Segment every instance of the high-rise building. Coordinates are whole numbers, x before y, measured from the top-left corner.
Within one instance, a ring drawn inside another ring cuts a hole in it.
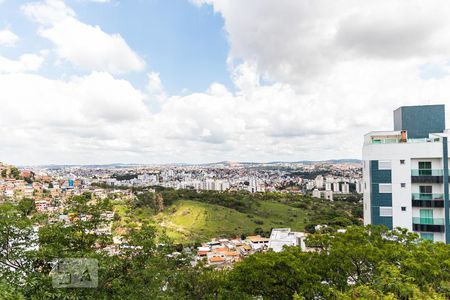
[[[394,111],[394,131],[385,131],[371,132],[365,135],[363,150],[363,183],[364,205],[364,224],[385,225],[390,228],[401,227],[419,233],[423,239],[450,243],[449,196],[449,166],[448,139],[450,131],[445,129],[445,105],[426,105],[401,107]]]

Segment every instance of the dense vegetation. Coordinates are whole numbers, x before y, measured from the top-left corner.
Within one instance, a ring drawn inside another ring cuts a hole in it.
[[[16,167],[12,167],[8,169],[3,169],[0,174],[0,177],[4,178],[8,178],[21,179],[20,170]]]
[[[111,243],[111,237],[95,233],[95,229],[104,225],[100,217],[101,212],[112,208],[109,200],[91,202],[88,194],[72,198],[71,208],[67,211],[74,217],[71,225],[44,223],[37,233],[32,227],[37,220],[27,214],[31,212],[26,202],[21,207],[9,204],[0,205],[0,294],[2,299],[251,299],[443,299],[450,297],[450,245],[419,240],[417,235],[398,230],[391,232],[383,227],[349,227],[346,233],[316,233],[310,237],[308,244],[317,248],[315,252],[301,252],[299,248],[287,248],[281,253],[268,252],[252,255],[236,265],[232,270],[216,270],[200,266],[191,266],[188,252],[175,257],[167,255],[176,249],[169,240],[162,237],[157,238],[155,228],[144,222],[138,227],[130,224],[126,237],[128,246],[121,249],[119,254],[110,255],[100,249]],[[97,259],[99,264],[99,283],[97,288],[53,288],[51,274],[53,262],[64,257]],[[75,217],[83,215],[92,216],[85,220]]]
[[[138,174],[114,174],[110,177],[114,178],[119,181],[128,180],[134,179],[138,177]]]
[[[178,190],[158,188],[155,193],[144,191],[135,190],[137,197],[133,202],[115,206],[120,219],[114,226],[120,230],[125,221],[136,222],[151,220],[158,224],[160,230],[164,229],[171,238],[181,243],[204,241],[214,237],[227,237],[256,234],[268,236],[272,228],[281,227],[289,227],[293,230],[313,232],[315,225],[321,224],[336,227],[345,227],[351,225],[360,225],[362,217],[362,206],[356,198],[351,201],[338,201],[332,202],[298,194],[276,193],[261,193],[253,194],[246,192],[223,192],[207,191],[197,192],[193,190]]]

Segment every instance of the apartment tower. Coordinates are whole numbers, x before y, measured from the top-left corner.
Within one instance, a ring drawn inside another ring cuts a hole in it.
[[[366,134],[364,138],[363,154],[364,208],[364,224],[385,225],[390,228],[402,227],[418,233],[424,239],[435,241],[450,243],[449,200],[449,165],[448,138],[450,131],[445,129],[445,105],[426,105],[422,106],[409,106],[401,107],[394,111],[394,131],[377,131]]]

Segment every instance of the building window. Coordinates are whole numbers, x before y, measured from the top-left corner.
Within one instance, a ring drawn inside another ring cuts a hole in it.
[[[391,161],[378,161],[378,169],[381,170],[391,170]]]
[[[404,165],[405,164],[405,160],[400,160],[400,164]]]
[[[421,194],[427,194],[431,195],[432,193],[432,186],[419,186],[420,195]]]
[[[420,209],[420,224],[433,224],[433,209]]]
[[[379,208],[380,210],[380,217],[392,217],[392,207],[381,207]]]
[[[392,193],[392,184],[379,184],[379,193]]]
[[[404,188],[406,187],[406,183],[401,183],[401,187]]]
[[[432,163],[430,162],[424,162],[422,161],[418,163],[419,169],[432,169]]]
[[[402,211],[406,211],[406,207],[402,206],[401,209]]]
[[[432,163],[430,162],[423,162],[423,161],[418,163],[419,169],[419,176],[423,176],[432,175]]]
[[[421,238],[424,240],[434,241],[434,234],[432,233],[420,233]]]

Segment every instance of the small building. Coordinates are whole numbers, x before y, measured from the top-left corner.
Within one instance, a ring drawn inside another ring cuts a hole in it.
[[[247,239],[249,242],[249,243],[253,250],[258,250],[262,249],[267,248],[267,247],[269,243],[269,239],[267,238],[262,237],[259,235],[255,235],[257,236],[251,236],[247,237]]]
[[[326,199],[332,201],[333,201],[333,191],[329,190],[325,191],[321,191],[317,189],[314,189],[312,192],[312,197],[317,198]]]
[[[281,252],[284,246],[294,246],[301,247],[302,251],[306,251],[305,241],[307,234],[303,232],[294,232],[289,228],[274,228],[271,233],[269,241],[268,248],[273,250],[275,252]]]

